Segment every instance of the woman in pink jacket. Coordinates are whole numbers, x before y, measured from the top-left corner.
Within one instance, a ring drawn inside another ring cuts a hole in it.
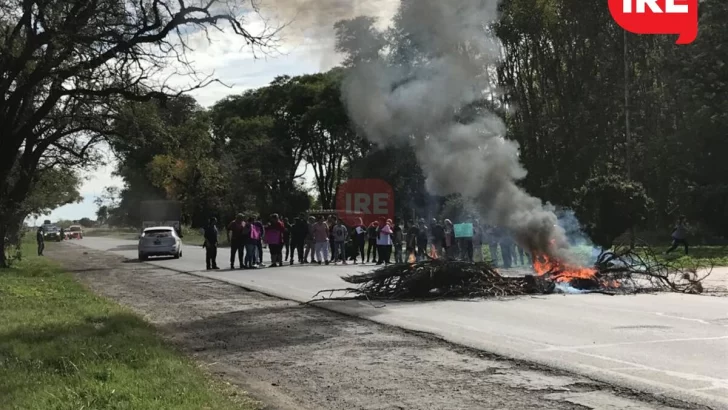
[[[277,214],[272,214],[271,217],[270,223],[265,230],[265,240],[269,247],[271,256],[271,267],[283,266],[283,254],[282,254],[284,242],[283,238],[285,230],[285,226]]]

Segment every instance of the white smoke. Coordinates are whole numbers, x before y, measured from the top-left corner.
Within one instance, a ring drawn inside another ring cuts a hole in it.
[[[399,4],[399,0],[252,0],[259,10],[260,16],[272,26],[280,28],[279,36],[287,45],[295,47],[305,47],[309,55],[318,58],[320,62],[321,70],[326,71],[341,63],[341,55],[335,52],[335,38],[333,26],[337,21],[355,18],[363,15],[377,17],[381,28],[385,28]]]
[[[526,171],[520,163],[518,143],[505,139],[506,129],[501,117],[483,110],[473,111],[473,105],[490,95],[492,84],[487,68],[495,66],[500,58],[500,43],[487,29],[498,17],[497,0],[417,0],[412,7],[403,7],[399,27],[425,58],[393,64],[385,57],[353,67],[345,80],[343,96],[352,119],[371,141],[381,145],[406,142],[412,144],[427,178],[427,188],[432,194],[443,195],[458,193],[472,199],[487,222],[507,229],[521,246],[537,254],[542,253],[567,259],[568,242],[563,228],[559,226],[555,213],[539,199],[530,195],[516,184],[526,176]]]

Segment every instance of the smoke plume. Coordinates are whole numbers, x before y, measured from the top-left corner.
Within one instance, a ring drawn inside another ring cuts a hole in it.
[[[413,145],[419,162],[426,174],[428,191],[436,195],[462,194],[473,201],[486,222],[508,229],[519,245],[532,252],[568,259],[568,244],[565,232],[551,208],[519,187],[516,183],[527,175],[520,162],[518,143],[504,138],[507,128],[500,117],[482,108],[481,102],[492,96],[493,83],[486,67],[494,68],[500,58],[500,44],[488,28],[498,17],[497,0],[404,0],[396,26],[419,57],[395,62],[388,56],[353,67],[345,80],[343,96],[352,119],[371,141],[381,145],[406,142]]]
[[[392,17],[399,2],[398,0],[265,0],[259,1],[255,0],[264,19],[271,22],[276,27],[281,27],[280,37],[289,45],[306,47],[311,55],[321,59],[321,70],[327,70],[335,66],[340,62],[341,56],[335,52],[335,39],[333,25],[338,21],[350,19],[363,15],[377,17],[383,25]]]

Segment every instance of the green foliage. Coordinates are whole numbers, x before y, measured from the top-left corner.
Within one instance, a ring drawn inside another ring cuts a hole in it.
[[[23,213],[26,215],[33,215],[38,216],[48,214],[54,209],[64,205],[81,202],[83,199],[80,194],[79,191],[81,181],[75,172],[66,169],[56,168],[48,168],[38,171],[31,189],[23,204]]]
[[[647,195],[642,185],[632,181],[628,181],[617,175],[610,175],[591,178],[576,193],[577,200],[575,205],[576,213],[583,227],[592,240],[594,244],[605,249],[610,248],[616,238],[645,221],[654,204],[652,200]]]
[[[213,408],[248,409],[254,408],[247,399],[234,399],[223,393],[223,388],[212,384],[195,364],[162,342],[154,328],[129,311],[92,294],[68,274],[46,260],[33,256],[24,260],[3,273],[0,285],[0,354],[0,389],[3,393],[3,407],[30,409],[100,408],[111,409],[155,409],[164,408],[187,409]],[[32,245],[27,245],[26,254],[33,254]]]

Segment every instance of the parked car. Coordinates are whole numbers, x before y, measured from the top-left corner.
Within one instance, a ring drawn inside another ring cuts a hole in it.
[[[174,227],[168,226],[162,227],[150,227],[145,229],[140,236],[138,246],[138,257],[140,261],[146,261],[149,257],[158,256],[172,256],[176,259],[182,258],[182,245],[181,240]]]
[[[83,239],[83,230],[81,226],[79,225],[71,225],[66,233],[67,239]]]

